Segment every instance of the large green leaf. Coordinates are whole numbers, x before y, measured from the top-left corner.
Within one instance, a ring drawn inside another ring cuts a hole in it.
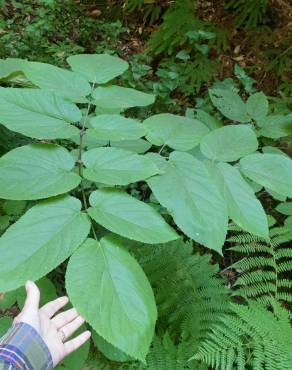
[[[71,67],[73,71],[77,72],[85,77],[88,81],[100,84],[106,83],[116,77],[122,74],[126,70],[128,69],[128,63],[125,61],[117,57],[105,54],[77,54],[79,55],[74,55],[67,58],[67,62]]]
[[[155,95],[149,94],[130,88],[121,87],[116,85],[113,85],[105,87],[99,87],[93,91],[94,104],[98,106],[104,108],[127,108],[139,106],[146,106],[152,104],[155,100]]]
[[[212,131],[202,139],[200,147],[202,153],[208,158],[212,160],[231,162],[235,161],[246,155],[251,153],[257,150],[258,144],[256,136],[253,130],[249,126],[245,125],[229,125]]]
[[[59,197],[39,203],[33,207],[4,233],[0,239],[0,250],[1,260],[6,262],[0,264],[0,291],[4,292],[15,289],[23,285],[28,279],[32,280],[36,280],[45,275],[69,257],[84,240],[88,235],[90,227],[90,222],[87,215],[81,212],[81,204],[79,200],[71,197]]]
[[[262,120],[260,124],[261,128],[259,131],[259,135],[266,137],[276,139],[287,136],[292,135],[292,114],[288,114],[290,115],[272,115],[268,116],[263,119]]]
[[[151,143],[158,146],[165,145],[177,150],[186,151],[191,149],[200,143],[200,141],[210,130],[201,122],[195,119],[164,113],[166,114],[158,114],[150,117],[143,122],[147,132],[146,137]]]
[[[112,189],[102,189],[92,193],[89,200],[92,207],[88,209],[88,213],[93,219],[104,227],[113,232],[127,238],[151,244],[164,243],[178,238],[176,232],[167,224],[159,213],[158,213],[149,205],[132,197],[126,193]]]
[[[107,147],[105,148],[100,148],[92,149],[84,153],[83,158],[83,162],[86,167],[84,170],[84,177],[92,181],[99,182],[110,185],[126,185],[138,181],[144,180],[160,172],[159,171],[155,164],[147,157],[122,149]]]
[[[229,215],[234,222],[243,229],[253,234],[261,237],[268,238],[269,233],[267,219],[265,212],[261,204],[256,197],[252,189],[242,177],[238,169],[226,163],[218,163],[216,166],[217,174],[216,178],[219,186],[226,201]]]
[[[186,235],[209,248],[213,249],[221,253],[221,248],[224,242],[227,230],[227,212],[225,203],[209,174],[208,170],[203,163],[187,153],[174,152],[170,154],[170,159],[164,173],[149,179],[148,183],[152,190],[157,200],[167,209],[174,219],[175,222]]]
[[[151,287],[142,269],[133,257],[113,238],[105,237],[98,242],[89,238],[74,254],[69,261],[66,276],[66,288],[71,301],[78,311],[105,340],[127,354],[144,362],[153,336],[157,313],[154,297]]]
[[[74,72],[57,67],[50,64],[35,62],[29,62],[24,65],[23,70],[26,76],[32,83],[41,88],[57,92],[64,97],[70,100],[79,102],[83,98],[91,92],[91,88],[87,80],[78,74]]]
[[[240,163],[240,167],[243,173],[252,180],[277,193],[285,196],[292,197],[292,160],[287,157],[281,155],[275,154],[261,154],[255,153],[241,159]]]
[[[75,173],[71,171],[74,167],[74,162],[69,152],[63,147],[51,144],[34,144],[16,148],[0,158],[0,176],[1,180],[0,193],[0,198],[18,200],[23,200],[40,199],[61,194],[67,192],[76,187],[80,184],[81,178]]]
[[[128,140],[133,140],[138,139],[145,135],[145,129],[143,125],[139,122],[135,120],[123,117],[123,116],[115,114],[104,114],[91,118],[90,124],[93,128],[88,130],[88,133],[100,140],[109,140],[113,141]]]
[[[39,139],[46,139],[69,138],[78,132],[77,128],[68,124],[76,122],[81,119],[81,113],[77,106],[72,103],[67,102],[63,99],[52,92],[38,89],[0,88],[0,122],[9,129],[27,136]]]
[[[238,94],[231,90],[214,88],[215,89],[209,89],[209,94],[212,102],[217,109],[226,117],[232,120],[245,123],[250,121],[250,118],[247,112],[247,109],[245,104]]]
[[[248,114],[249,114],[251,118],[257,121],[259,121],[263,119],[268,113],[268,101],[265,95],[261,92],[257,92],[249,97],[246,104]]]

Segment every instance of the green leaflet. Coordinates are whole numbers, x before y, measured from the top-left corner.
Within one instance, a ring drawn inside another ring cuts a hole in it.
[[[27,203],[26,201],[22,201],[6,200],[3,204],[2,209],[9,215],[14,216],[18,216],[22,215],[27,205]]]
[[[157,313],[154,297],[151,287],[142,269],[133,257],[113,238],[105,237],[98,242],[89,238],[74,254],[69,261],[66,276],[66,288],[71,301],[78,311],[96,331],[102,337],[111,344],[132,357],[144,361],[153,336]]]
[[[249,97],[246,103],[247,112],[251,118],[255,120],[255,121],[259,121],[265,118],[265,117],[268,113],[268,101],[265,95],[261,92],[257,92]]]
[[[290,115],[270,115],[264,118],[260,123],[261,128],[258,133],[262,136],[270,138],[277,139],[283,137],[288,136],[292,134],[292,114],[288,114]]]
[[[202,139],[200,147],[202,153],[208,158],[212,160],[216,160],[225,162],[232,162],[237,160],[244,156],[253,152],[257,150],[258,144],[256,136],[253,130],[249,126],[245,125],[229,125],[212,131]]]
[[[286,227],[290,230],[292,230],[292,216],[290,216],[286,218],[284,223],[285,227]]]
[[[67,62],[71,67],[73,71],[77,72],[83,76],[89,81],[99,84],[107,83],[114,78],[120,75],[126,70],[128,69],[128,63],[125,61],[117,57],[105,54],[77,54],[79,55],[74,55],[67,58]]]
[[[268,154],[277,154],[281,155],[288,156],[287,154],[280,149],[276,147],[270,146],[265,146],[261,148],[262,152]]]
[[[91,193],[89,200],[91,206],[88,210],[89,215],[98,223],[107,229],[115,233],[127,238],[150,244],[162,243],[178,239],[178,235],[164,220],[160,214],[155,211],[151,206],[132,197],[126,193],[112,189],[102,189]]]
[[[209,174],[204,164],[189,154],[178,152],[172,152],[170,156],[169,162],[162,175],[154,176],[147,181],[156,198],[167,209],[174,219],[175,222],[185,234],[199,243],[209,248],[221,253],[221,248],[225,240],[227,229],[227,212],[225,203]]]
[[[229,217],[239,226],[250,233],[264,238],[268,238],[269,234],[267,219],[265,212],[261,204],[254,194],[253,190],[251,188],[243,178],[238,170],[234,167],[226,163],[218,163],[216,166],[217,176],[215,175],[220,189],[226,201],[228,210]]]
[[[0,216],[0,230],[1,234],[9,225],[11,220],[11,217],[7,215],[3,215],[5,216]]]
[[[274,199],[282,202],[286,201],[287,197],[278,193],[279,192],[276,192],[266,187],[265,189],[267,193],[269,193]]]
[[[160,172],[159,171],[155,164],[150,159],[132,152],[117,148],[106,147],[108,148],[100,148],[92,149],[84,153],[83,158],[83,162],[86,167],[84,170],[84,177],[89,180],[110,185],[126,185],[138,181],[144,180]]]
[[[27,61],[22,59],[14,58],[9,58],[5,59],[0,59],[0,80],[3,80],[8,79],[12,77],[20,75],[23,68],[23,67]]]
[[[89,95],[91,88],[87,80],[78,74],[74,72],[54,66],[49,64],[36,62],[28,62],[23,66],[23,71],[26,77],[35,85],[43,89],[53,91],[70,100],[78,102],[83,100],[85,96]]]
[[[81,118],[81,113],[77,106],[72,103],[67,102],[63,99],[52,92],[35,89],[0,88],[0,122],[10,130],[14,131],[33,138],[42,139],[46,139],[69,138],[79,132],[77,128],[70,125],[69,123],[78,122]]]
[[[238,94],[231,90],[214,88],[209,90],[209,95],[214,106],[226,117],[234,121],[245,123],[250,121],[250,117],[247,112],[247,109],[245,104]]]
[[[141,106],[147,106],[155,102],[155,95],[149,94],[130,88],[121,87],[116,85],[111,85],[106,87],[99,87],[94,90],[93,94],[94,104],[99,107],[106,108],[122,108],[124,109],[132,107]]]
[[[191,149],[200,143],[200,141],[209,131],[208,127],[199,121],[198,120],[166,113],[164,114],[158,114],[146,119],[143,123],[146,129],[146,138],[153,144],[158,146],[165,145],[177,150],[186,151]]]
[[[109,140],[114,141],[129,140],[133,140],[138,139],[145,135],[145,129],[141,123],[135,120],[123,117],[123,116],[115,114],[104,114],[96,116],[90,119],[90,124],[92,128],[87,131],[93,136],[100,140]]]
[[[203,110],[199,109],[197,109],[196,112],[196,118],[203,123],[211,130],[222,127],[223,125],[223,123],[215,118],[215,117],[211,115]]]
[[[1,181],[0,194],[0,198],[18,200],[22,200],[41,199],[61,194],[71,190],[79,185],[81,178],[75,173],[71,171],[74,167],[74,162],[68,151],[63,147],[51,144],[33,144],[14,149],[0,158],[0,175]]]
[[[80,212],[81,204],[79,200],[72,197],[67,196],[56,198],[41,202],[33,207],[4,233],[0,239],[0,250],[1,260],[6,262],[0,264],[0,291],[3,292],[15,289],[23,285],[28,279],[32,280],[36,280],[45,275],[69,257],[84,240],[88,235],[90,227],[90,223],[87,215]]]
[[[276,208],[276,210],[282,214],[290,216],[292,216],[292,202],[287,202],[283,203],[280,203]]]
[[[281,195],[292,197],[292,160],[289,158],[281,155],[275,154],[251,154],[246,157],[242,158],[240,162],[240,168],[243,173],[248,177],[254,181],[275,192]]]
[[[137,153],[138,154],[142,154],[146,152],[150,149],[152,145],[147,141],[143,139],[138,139],[136,140],[131,140],[115,141],[111,141],[110,144],[113,147],[122,149]]]
[[[13,323],[13,321],[11,317],[9,316],[3,316],[1,317],[0,318],[0,337],[2,337],[6,333]]]

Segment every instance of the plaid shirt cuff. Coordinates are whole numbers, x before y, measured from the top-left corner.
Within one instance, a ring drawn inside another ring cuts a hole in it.
[[[53,363],[51,355],[48,348],[43,340],[36,330],[31,326],[25,323],[17,323],[11,327],[7,333],[0,339],[0,370],[7,370],[13,369],[22,370],[49,370],[53,369]]]

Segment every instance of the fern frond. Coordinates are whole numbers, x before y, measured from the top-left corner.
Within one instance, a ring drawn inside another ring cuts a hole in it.
[[[202,26],[202,22],[195,15],[195,5],[196,1],[190,0],[181,0],[173,2],[173,3],[165,13],[163,17],[163,22],[159,29],[155,32],[152,35],[149,42],[149,49],[156,54],[159,54],[165,52],[168,54],[172,54],[176,47],[185,43],[187,39],[186,33],[195,29],[200,29]]]
[[[133,252],[144,270],[152,286],[154,291],[159,313],[158,327],[164,331],[168,330],[171,336],[178,340],[182,337],[186,340],[192,337],[193,351],[212,325],[217,322],[222,313],[228,312],[229,308],[229,303],[228,290],[224,286],[222,280],[215,276],[218,272],[218,266],[210,264],[210,255],[193,254],[193,248],[192,243],[185,243],[181,241],[176,241],[170,243],[159,245],[154,248],[149,248],[149,246],[136,247]]]
[[[292,239],[292,231],[285,227],[270,227],[269,239],[264,239],[245,232],[236,230],[236,234],[231,236],[227,241],[236,244],[228,249],[240,255],[240,259],[231,266],[239,272],[239,276],[234,285],[236,289],[234,295],[239,295],[249,299],[255,299],[265,304],[269,304],[274,299],[283,303],[290,303],[292,300],[291,286],[292,282],[288,275],[292,268],[292,249],[288,246]]]
[[[253,28],[262,23],[264,18],[267,11],[268,4],[268,0],[256,0],[258,1],[250,0],[226,0],[226,8],[234,10],[237,14],[236,19],[236,25],[239,27],[243,25],[249,28]]]
[[[288,315],[286,311],[277,304],[273,304],[273,311],[269,311],[259,303],[250,301],[248,306],[235,304],[232,304],[232,314],[223,315],[220,323],[215,325],[212,331],[207,335],[207,339],[202,344],[194,358],[207,364],[213,368],[220,370],[244,369],[263,370],[267,369],[272,370],[287,370],[291,369],[292,359],[291,347],[292,343],[292,333]]]
[[[155,337],[151,348],[149,353],[146,358],[147,366],[140,365],[139,370],[149,369],[162,370],[204,370],[208,369],[207,365],[203,364],[199,364],[195,361],[188,361],[193,353],[193,347],[191,343],[183,342],[176,344],[172,341],[168,333],[165,333],[163,338]]]

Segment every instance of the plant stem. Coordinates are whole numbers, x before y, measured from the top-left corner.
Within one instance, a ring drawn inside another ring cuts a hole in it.
[[[87,110],[83,120],[82,123],[82,128],[81,126],[79,137],[80,135],[79,145],[79,149],[77,162],[79,175],[82,179],[80,185],[82,197],[83,205],[85,212],[87,212],[88,205],[87,201],[84,187],[83,182],[83,163],[82,159],[83,147],[83,138],[85,133],[85,129],[89,114],[92,105],[90,100],[87,106]],[[92,220],[90,218],[92,233],[95,239],[97,240],[97,238]],[[95,82],[94,82],[91,89],[91,94],[93,91],[95,86]]]

